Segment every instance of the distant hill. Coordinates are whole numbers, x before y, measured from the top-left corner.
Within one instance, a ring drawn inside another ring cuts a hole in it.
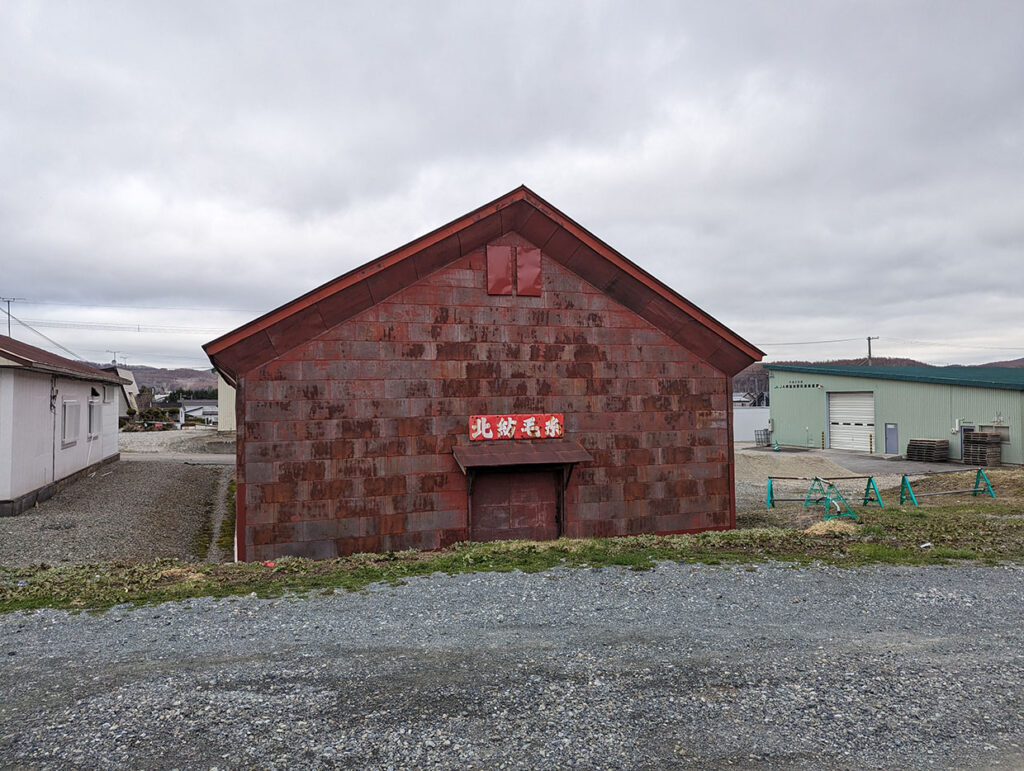
[[[740,372],[733,379],[733,388],[735,393],[743,393],[747,392],[756,393],[769,390],[768,381],[768,371],[764,369],[763,363],[756,362]],[[769,362],[771,364],[809,365],[834,365],[867,366],[866,357],[851,359],[840,359],[824,361],[806,361],[796,360]],[[871,362],[876,366],[928,366],[923,362],[907,358],[895,357],[873,357]]]
[[[1024,368],[1024,358],[1020,358],[1018,359],[993,362],[979,366],[1001,367],[1012,368]]]
[[[167,393],[177,390],[196,390],[217,388],[217,375],[209,369],[200,370],[188,368],[169,369],[138,365],[130,365],[126,367],[132,372],[138,385],[153,388],[156,393]],[[109,365],[109,363],[91,365],[102,368]]]
[[[735,393],[757,393],[768,390],[768,373],[761,362],[757,362],[738,373],[733,379],[733,388]],[[788,361],[768,362],[772,364],[809,365],[834,365],[867,366],[867,361],[865,357],[853,359],[840,359],[824,361],[800,361],[794,360]],[[872,357],[872,363],[876,366],[930,366],[923,362],[909,358],[893,357]],[[1003,367],[1012,368],[1024,368],[1024,358],[1019,359],[993,362],[979,365],[964,365],[969,366]]]

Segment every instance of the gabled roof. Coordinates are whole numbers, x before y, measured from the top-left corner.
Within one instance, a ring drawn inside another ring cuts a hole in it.
[[[522,185],[507,194],[264,315],[203,346],[217,370],[233,385],[243,373],[270,361],[506,233],[514,231],[541,249],[543,253],[643,318],[719,370],[730,376],[763,357],[763,353]]]
[[[105,382],[120,385],[127,382],[118,376],[83,363],[65,358],[6,336],[0,336],[0,367],[16,367],[49,374],[55,374],[76,379]]]
[[[102,371],[115,375],[125,381],[124,388],[125,393],[129,395],[136,395],[140,392],[132,371],[126,368],[115,365],[102,367]]]
[[[835,375],[852,377],[915,382],[1008,390],[1024,391],[1024,368],[950,366],[944,367],[914,366],[870,366],[830,365],[799,365],[767,364],[764,369],[823,375]]]

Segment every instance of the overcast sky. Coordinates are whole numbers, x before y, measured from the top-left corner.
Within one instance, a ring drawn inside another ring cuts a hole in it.
[[[775,359],[864,356],[870,334],[875,355],[911,356],[933,363],[977,363],[1024,357],[1024,2],[520,2],[25,2],[0,3],[0,296],[16,298],[11,313],[85,359],[110,360],[112,350],[131,364],[208,367],[201,344],[524,183]],[[60,351],[15,323],[15,338]]]

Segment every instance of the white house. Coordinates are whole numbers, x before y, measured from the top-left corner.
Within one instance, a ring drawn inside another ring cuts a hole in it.
[[[132,371],[126,368],[115,365],[102,368],[104,372],[117,376],[126,381],[118,390],[118,417],[128,417],[128,411],[132,410],[133,414],[138,411],[137,397],[140,392]]]
[[[5,336],[0,336],[0,516],[15,515],[50,497],[63,486],[83,476],[102,464],[118,460],[118,392],[126,381],[118,376],[48,352]]]
[[[197,419],[202,421],[204,425],[217,425],[218,421],[218,400],[182,400],[182,411],[184,414],[184,419]]]
[[[218,371],[217,375],[218,391],[218,430],[222,432],[236,432],[236,389],[229,384]]]

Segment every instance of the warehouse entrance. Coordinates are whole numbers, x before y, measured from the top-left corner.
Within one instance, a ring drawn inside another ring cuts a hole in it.
[[[488,541],[513,539],[546,540],[558,538],[560,533],[561,507],[560,482],[561,474],[550,471],[487,472],[478,474],[475,479],[471,496],[470,539],[474,541]]]
[[[828,393],[828,402],[829,448],[840,449],[873,452],[875,422],[873,392],[836,392]]]
[[[548,540],[558,538],[563,532],[565,521],[565,492],[574,468],[578,463],[592,461],[592,457],[577,441],[552,439],[534,442],[526,441],[479,443],[457,446],[452,449],[454,458],[467,477],[468,507],[468,532],[470,540],[481,541],[512,539]]]

